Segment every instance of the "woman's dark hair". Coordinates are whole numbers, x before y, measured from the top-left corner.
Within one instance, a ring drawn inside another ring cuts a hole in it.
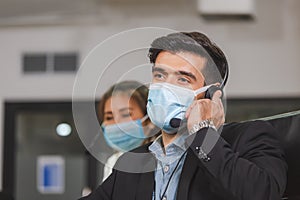
[[[167,51],[176,53],[181,52],[190,52],[205,58],[207,59],[206,65],[204,69],[204,76],[207,80],[208,73],[205,74],[205,71],[213,70],[217,67],[221,80],[217,80],[224,83],[228,72],[228,63],[224,53],[222,51],[217,45],[210,40],[207,36],[202,33],[196,32],[177,32],[179,33],[174,33],[158,38],[153,41],[149,50],[149,58],[151,63],[155,63],[157,57],[159,53],[163,51]],[[213,80],[209,82],[214,82]]]
[[[136,102],[143,113],[145,116],[147,113],[146,109],[148,94],[148,89],[146,86],[139,82],[135,81],[124,81],[116,84],[110,87],[102,96],[98,105],[98,110],[97,108],[99,122],[101,123],[103,122],[104,110],[105,102],[111,97],[116,94],[122,93],[127,95]]]

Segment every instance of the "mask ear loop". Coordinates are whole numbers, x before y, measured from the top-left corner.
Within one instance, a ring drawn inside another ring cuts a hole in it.
[[[201,93],[206,92],[210,87],[214,86],[214,84],[210,84],[210,85],[205,86],[198,89],[194,91],[195,96],[196,96]]]
[[[194,92],[195,93],[195,97],[196,96],[201,93],[206,92],[205,94],[205,98],[212,99],[213,96],[216,91],[220,90],[222,93],[221,99],[223,96],[223,92],[221,87],[215,85],[215,84],[211,84],[207,86],[205,86],[199,89]]]
[[[144,122],[149,118],[147,114],[145,116],[140,119],[139,119],[141,124],[144,130],[144,126],[148,126],[148,123],[147,125],[143,125]]]
[[[141,120],[141,124],[142,123],[146,120],[148,119],[148,115],[147,114],[139,120]]]

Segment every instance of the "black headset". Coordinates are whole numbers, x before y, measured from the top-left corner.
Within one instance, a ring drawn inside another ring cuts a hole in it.
[[[222,82],[220,86],[217,86],[213,85],[209,88],[208,89],[205,94],[205,98],[212,99],[213,96],[216,91],[220,90],[222,93],[221,99],[223,96],[223,89],[228,79],[229,74],[229,70],[228,65],[226,62],[225,73],[225,74]]]

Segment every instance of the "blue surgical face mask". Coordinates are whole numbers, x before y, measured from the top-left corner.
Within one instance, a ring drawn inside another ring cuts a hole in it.
[[[190,89],[178,86],[163,82],[165,83],[154,83],[150,85],[148,97],[147,110],[148,115],[153,124],[160,128],[167,133],[172,134],[177,133],[177,128],[173,128],[170,124],[171,119],[176,118],[180,119],[184,119],[186,110],[191,104],[197,95],[206,91],[211,85],[206,86],[194,91]]]
[[[129,151],[141,145],[143,141],[144,141],[146,137],[143,129],[142,122],[148,118],[147,114],[146,116],[141,119],[116,124],[108,125],[102,125],[102,126],[104,137],[108,145],[112,148],[118,151],[125,152]]]

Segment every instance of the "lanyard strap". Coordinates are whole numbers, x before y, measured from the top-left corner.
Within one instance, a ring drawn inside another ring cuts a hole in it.
[[[164,195],[165,195],[168,188],[171,180],[174,174],[183,158],[187,151],[185,151],[180,158],[177,163],[173,171],[172,172],[170,177],[165,188],[163,193],[160,197],[160,200],[163,200]],[[156,197],[157,196],[154,196],[154,200]],[[155,188],[156,190],[156,185]]]

